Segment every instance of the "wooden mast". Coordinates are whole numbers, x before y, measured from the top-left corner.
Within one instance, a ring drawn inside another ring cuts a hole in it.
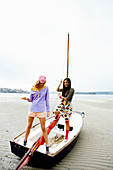
[[[69,66],[69,32],[68,34],[67,47],[67,77],[68,79]]]

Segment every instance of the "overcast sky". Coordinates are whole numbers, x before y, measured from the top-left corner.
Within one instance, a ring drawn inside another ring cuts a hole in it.
[[[56,90],[60,80],[66,78],[66,68],[67,46],[67,36],[69,31],[70,37],[70,44],[69,54],[70,58],[69,75],[72,81],[72,85],[76,91],[102,91],[106,90],[113,91],[113,0],[0,0],[0,87],[19,88],[30,91],[31,86],[35,83],[39,76],[44,74],[47,78],[47,84],[49,87],[50,91]]]

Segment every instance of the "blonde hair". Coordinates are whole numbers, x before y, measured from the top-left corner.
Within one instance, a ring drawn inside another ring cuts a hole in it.
[[[31,90],[33,90],[33,88],[37,88],[37,85],[40,83],[38,79],[35,84],[35,85],[32,86]]]
[[[38,88],[37,87],[40,83],[40,81],[38,79],[35,84],[35,85],[32,86],[31,90],[33,90],[34,88]],[[43,83],[44,84],[47,82]]]

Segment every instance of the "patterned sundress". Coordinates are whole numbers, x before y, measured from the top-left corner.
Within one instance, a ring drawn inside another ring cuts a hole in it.
[[[67,121],[70,119],[72,112],[72,103],[69,101],[65,101],[64,99],[62,100],[61,100],[60,104],[57,106],[56,111],[59,111],[61,116],[66,119],[64,120]]]
[[[62,117],[66,118],[64,119],[68,121],[70,119],[72,112],[72,101],[71,103],[74,93],[74,89],[72,88],[70,88],[70,90],[66,92],[64,97],[59,95],[59,97],[61,100],[60,104],[57,106],[56,111],[59,111]],[[65,97],[68,101],[65,101],[63,98]],[[57,90],[60,92],[62,92],[62,89]]]

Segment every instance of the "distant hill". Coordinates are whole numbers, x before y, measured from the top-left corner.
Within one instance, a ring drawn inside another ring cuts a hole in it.
[[[76,92],[73,94],[82,95],[113,95],[113,91],[96,91],[92,92]],[[53,91],[51,92],[49,93],[51,94],[57,94],[59,92]]]
[[[87,95],[113,95],[113,91],[96,91],[94,92],[77,92],[73,93],[75,94],[82,95],[80,94]],[[0,93],[28,93],[26,94],[30,93],[30,92],[22,90],[23,89],[16,89],[4,88],[0,88]],[[52,91],[52,92],[49,93],[51,94],[57,94],[57,92],[56,91]]]
[[[113,95],[113,91],[97,91],[99,92],[96,91],[94,92],[75,92],[75,94],[85,94],[88,95],[86,94],[91,95]]]
[[[4,88],[0,88],[0,93],[30,93],[27,91],[25,91],[21,89],[16,89]]]

